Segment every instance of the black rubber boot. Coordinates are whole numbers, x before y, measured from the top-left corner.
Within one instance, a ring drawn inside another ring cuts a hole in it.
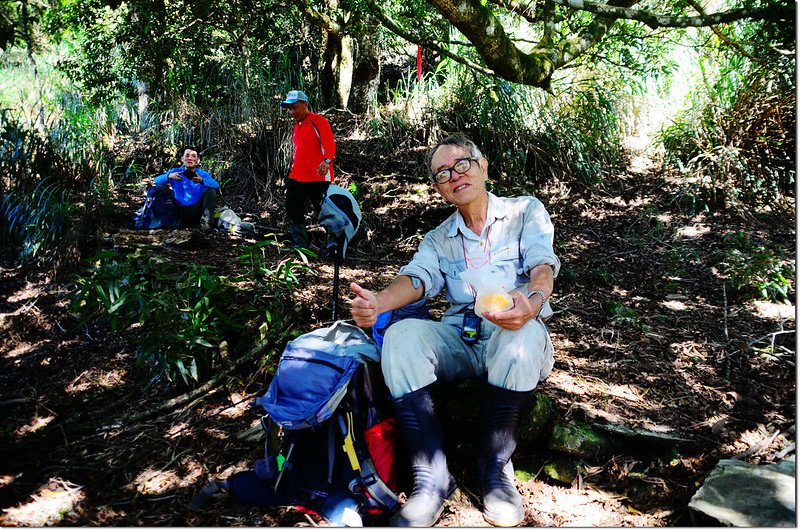
[[[510,459],[517,446],[521,424],[531,407],[534,391],[520,392],[509,390],[483,383],[481,409],[481,417],[483,440],[479,461],[481,486],[483,495],[483,509],[484,519],[494,526],[511,527],[520,524],[524,519],[525,512],[521,496],[515,486],[513,466]]]
[[[291,223],[289,227],[289,235],[295,248],[309,248],[309,236],[305,225],[301,223]]]
[[[414,481],[413,491],[404,505],[391,519],[391,525],[401,527],[431,527],[436,523],[444,508],[445,501],[456,492],[456,483],[448,470],[444,450],[442,426],[436,417],[434,403],[430,391],[432,387],[428,386],[405,395],[392,401],[396,416],[411,463]]]
[[[201,196],[202,208],[202,212],[200,222],[201,229],[207,231],[216,227],[216,220],[214,216],[214,213],[216,209],[216,190],[212,188],[205,188]]]

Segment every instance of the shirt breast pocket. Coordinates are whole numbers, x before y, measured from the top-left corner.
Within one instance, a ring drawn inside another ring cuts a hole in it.
[[[521,260],[519,244],[516,242],[511,242],[505,245],[504,245],[492,252],[492,261],[496,263],[502,263],[511,262],[517,265]]]
[[[505,278],[508,288],[511,289],[520,283],[520,273],[522,261],[520,254],[520,248],[518,242],[511,242],[502,246],[492,253],[492,261]]]
[[[444,278],[445,283],[445,287],[450,296],[455,303],[463,304],[472,302],[473,296],[468,285],[459,276],[464,270],[462,263],[451,261],[441,257],[439,259],[439,266]]]

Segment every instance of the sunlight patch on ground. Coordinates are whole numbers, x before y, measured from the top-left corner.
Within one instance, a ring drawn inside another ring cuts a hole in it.
[[[37,298],[45,293],[43,291],[40,287],[34,287],[29,281],[25,286],[14,294],[8,297],[8,301],[12,303],[23,302],[21,301],[29,300],[33,298]]]
[[[604,220],[608,215],[602,210],[597,209],[593,210],[589,210],[581,211],[580,216],[584,218],[593,220],[598,221]]]
[[[767,428],[764,424],[758,424],[754,429],[748,430],[741,433],[728,443],[723,446],[725,451],[731,454],[739,454],[748,450],[762,446],[761,451],[757,450],[753,451],[750,458],[756,458],[760,452],[767,449],[778,436],[774,427]]]
[[[47,341],[40,341],[35,343],[31,343],[21,344],[14,348],[6,352],[3,356],[6,358],[13,358],[21,356],[31,352],[39,348],[43,345],[47,343]]]
[[[188,434],[192,434],[192,430],[188,428],[190,423],[186,422],[182,422],[172,426],[168,429],[164,435],[164,440],[173,440],[180,435],[181,436]]]
[[[670,344],[670,349],[681,359],[696,363],[705,360],[707,354],[704,348],[699,347],[695,341],[685,341],[683,342]],[[674,364],[677,369],[679,367],[677,361]]]
[[[211,428],[206,428],[201,431],[208,436],[214,439],[221,440],[225,440],[229,438],[229,434],[223,430],[210,427]]]
[[[224,418],[237,419],[250,411],[250,404],[253,400],[235,392],[230,394],[230,401],[236,404],[233,406],[227,406],[219,410],[218,415]]]
[[[553,372],[548,378],[548,382],[559,388],[563,391],[567,393],[586,396],[609,397],[617,398],[632,403],[642,403],[642,395],[638,388],[632,385],[623,385],[609,384],[596,377],[569,374],[569,373],[559,370]]]
[[[204,467],[197,461],[192,458],[183,458],[179,464],[180,470],[155,470],[151,468],[144,471],[133,481],[132,488],[139,493],[145,495],[156,495],[165,493],[175,489],[189,487],[195,484],[205,473]]]
[[[203,411],[203,415],[208,418],[218,416],[225,418],[229,418],[233,419],[240,418],[244,415],[250,413],[250,403],[253,402],[254,398],[247,398],[235,392],[230,395],[231,402],[236,403],[235,405],[221,405],[209,408]]]
[[[351,140],[363,141],[368,139],[367,131],[359,128],[355,128],[346,139]]]
[[[787,302],[785,303],[780,303],[758,300],[760,301],[753,301],[752,306],[754,311],[759,317],[772,320],[779,320],[781,319],[795,321],[795,306]]]
[[[171,490],[179,479],[177,473],[171,470],[163,471],[159,471],[148,469],[140,474],[134,482],[134,487],[137,492],[144,495],[161,494]]]
[[[536,501],[529,506],[529,513],[525,525],[544,527],[617,527],[621,526],[642,527],[653,526],[657,518],[650,515],[628,510],[623,501],[628,500],[622,495],[605,491],[591,485],[578,489],[553,486],[537,481],[528,481],[522,485],[528,496]]]
[[[627,205],[627,202],[622,197],[618,196],[614,197],[611,197],[603,199],[605,203],[611,204],[617,206],[621,206],[623,207]]]
[[[69,394],[73,395],[88,391],[93,388],[109,388],[120,385],[124,383],[127,372],[123,370],[118,369],[105,372],[100,370],[88,370],[83,372],[74,379],[65,387],[65,391]]]
[[[651,156],[645,156],[637,155],[632,157],[630,161],[627,169],[632,173],[641,174],[646,174],[653,170],[655,165]]]
[[[687,305],[679,300],[666,300],[668,301],[661,302],[660,305],[671,310],[678,311],[684,311],[688,309]]]
[[[36,417],[30,420],[28,424],[18,427],[15,431],[15,437],[19,438],[36,431],[47,425],[55,419],[55,416],[49,416],[45,417]]]
[[[623,289],[617,286],[612,287],[612,293],[616,296],[618,296],[624,298],[628,298],[629,296],[629,292],[625,289]]]
[[[676,231],[676,236],[680,238],[687,239],[695,239],[702,236],[707,234],[711,230],[709,226],[701,223],[695,223],[695,224],[678,228]]]
[[[29,501],[13,508],[6,508],[0,516],[0,526],[15,526],[38,527],[51,526],[58,523],[78,505],[85,497],[81,487],[57,478],[52,478],[48,485],[42,487],[34,493]]]

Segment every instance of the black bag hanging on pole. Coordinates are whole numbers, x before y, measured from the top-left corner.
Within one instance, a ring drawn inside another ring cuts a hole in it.
[[[319,222],[325,229],[328,235],[328,251],[334,251],[334,276],[332,314],[332,321],[337,321],[337,307],[339,291],[339,269],[345,255],[348,243],[357,232],[361,219],[361,211],[354,197],[347,189],[331,184],[322,199],[320,207]]]

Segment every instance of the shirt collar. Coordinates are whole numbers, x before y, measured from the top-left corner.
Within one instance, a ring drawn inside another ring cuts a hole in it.
[[[508,209],[504,202],[490,192],[488,192],[487,219],[487,226],[491,226],[496,220],[504,218],[508,216]],[[456,211],[448,233],[448,237],[457,237],[459,233],[469,236],[476,237],[472,231],[467,228],[462,216]]]
[[[310,111],[302,121],[295,120],[295,122],[297,125],[301,125],[310,121],[310,118],[312,113]]]

